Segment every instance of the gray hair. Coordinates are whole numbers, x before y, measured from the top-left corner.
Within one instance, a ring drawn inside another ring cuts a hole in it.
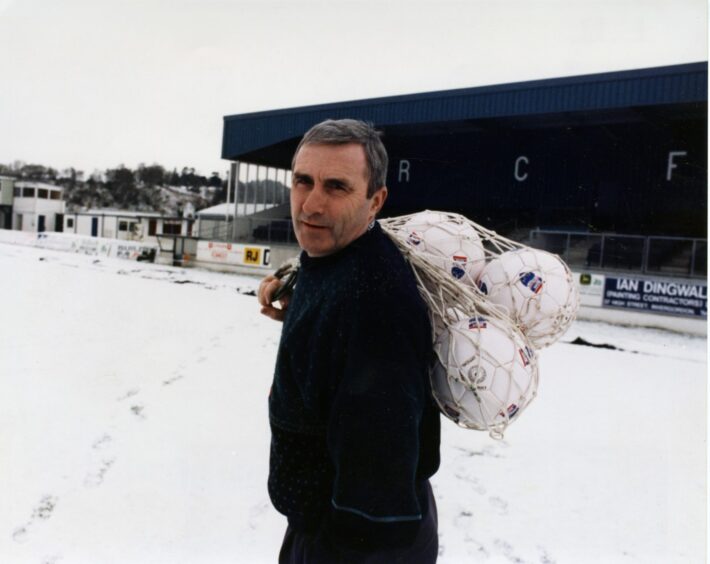
[[[356,143],[362,146],[365,153],[368,176],[368,183],[367,198],[371,198],[379,189],[385,186],[388,163],[388,156],[381,138],[381,132],[377,131],[371,123],[352,119],[335,120],[329,119],[315,125],[305,133],[294,154],[292,164],[293,169],[296,157],[302,146],[309,144],[344,145],[351,143]]]

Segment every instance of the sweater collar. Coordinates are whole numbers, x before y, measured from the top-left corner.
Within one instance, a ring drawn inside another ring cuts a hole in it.
[[[321,257],[309,257],[305,251],[301,251],[300,260],[301,267],[307,269],[318,268],[326,265],[335,263],[355,250],[364,246],[381,232],[381,227],[377,221],[373,221],[372,226],[367,229],[362,235],[350,243],[345,247],[329,255]]]

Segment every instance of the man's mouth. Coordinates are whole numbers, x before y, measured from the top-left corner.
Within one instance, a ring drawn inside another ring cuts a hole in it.
[[[301,220],[300,219],[301,224],[306,226],[307,227],[315,229],[327,229],[327,226],[323,225],[316,224],[309,222]]]

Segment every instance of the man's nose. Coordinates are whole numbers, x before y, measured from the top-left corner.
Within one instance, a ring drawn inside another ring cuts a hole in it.
[[[316,184],[309,192],[302,206],[302,210],[309,216],[315,215],[323,213],[327,196],[322,186]]]

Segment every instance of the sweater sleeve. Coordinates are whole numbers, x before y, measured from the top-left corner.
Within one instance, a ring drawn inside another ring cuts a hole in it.
[[[426,401],[429,353],[431,346],[428,318],[421,308],[393,305],[391,300],[383,300],[379,303],[369,300],[352,313],[349,321],[343,375],[338,386],[328,428],[328,448],[335,472],[327,534],[338,546],[360,550],[386,549],[411,544],[417,533],[425,508],[421,507],[418,499],[416,475],[419,457],[419,429]]]

